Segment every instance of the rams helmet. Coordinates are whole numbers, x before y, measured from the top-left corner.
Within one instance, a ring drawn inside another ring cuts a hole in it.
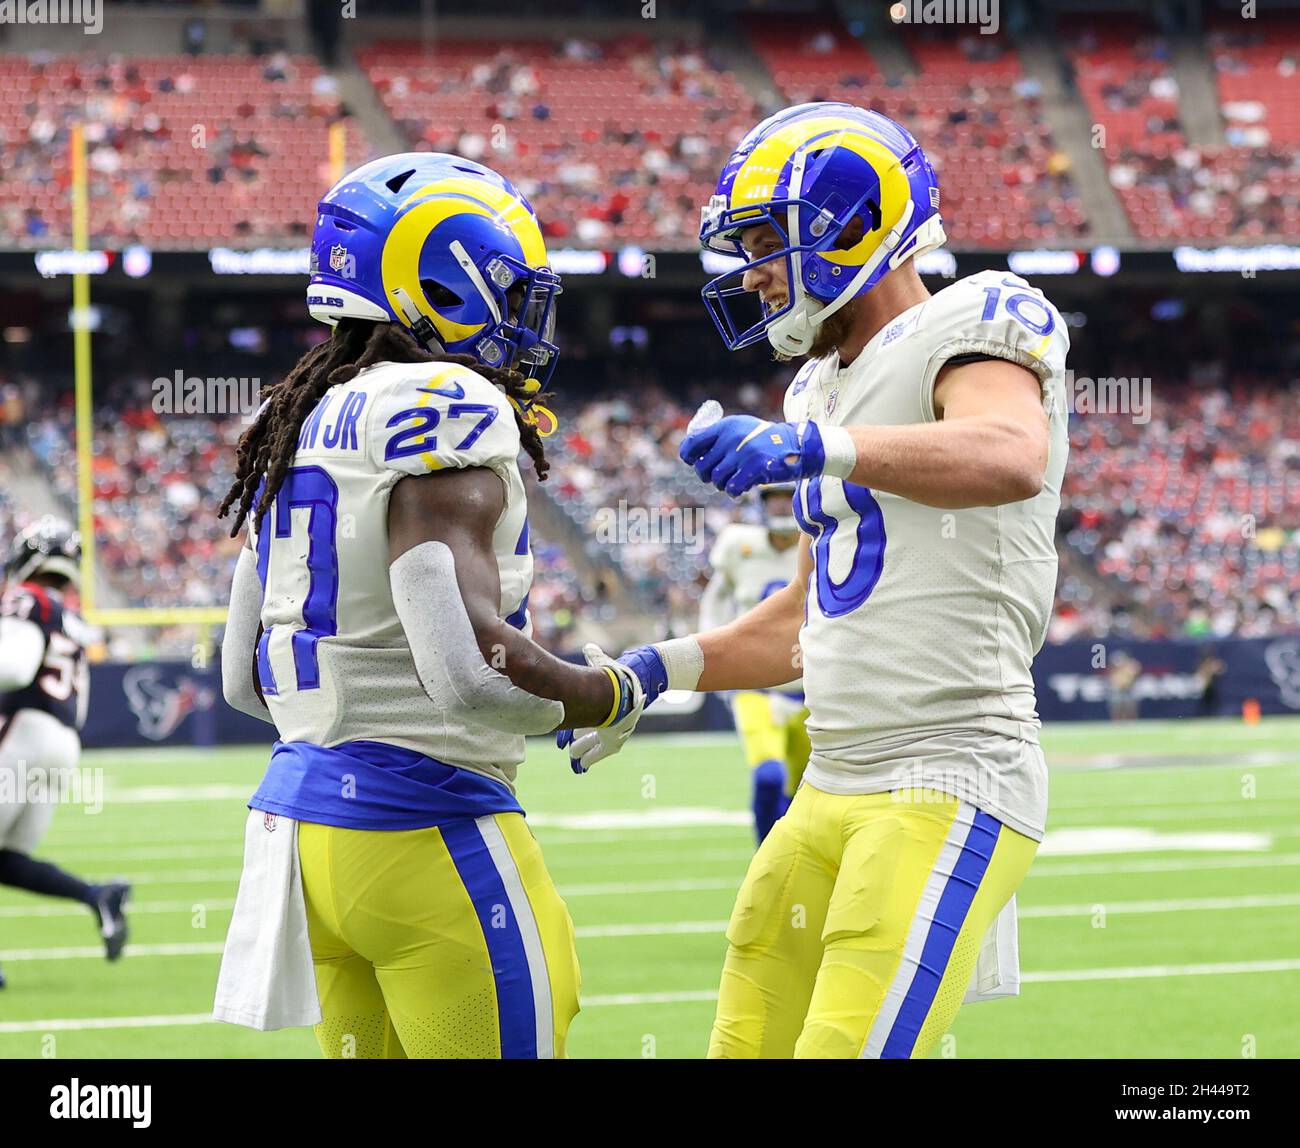
[[[747,228],[770,223],[785,242],[783,248],[711,279],[702,296],[729,350],[754,344],[765,335],[779,353],[791,357],[808,353],[819,324],[847,303],[871,290],[887,273],[910,258],[940,246],[946,239],[939,213],[939,192],[933,169],[916,140],[899,125],[881,114],[845,103],[823,102],[792,106],[764,120],[744,137],[725,165],[710,203],[702,211],[700,242],[707,250],[746,257],[739,235]],[[771,312],[761,305],[758,319],[747,325],[732,311],[739,297],[745,296],[742,280],[747,268],[778,259],[785,261],[789,287],[787,300]],[[864,237],[847,249],[837,245],[843,229],[858,215],[864,219]]]
[[[403,324],[424,347],[471,355],[485,366],[514,368],[543,387],[554,370],[559,350],[553,340],[560,277],[551,270],[538,220],[527,199],[494,170],[472,161],[443,153],[407,153],[375,160],[346,175],[320,201],[311,247],[308,305],[312,317],[331,325],[345,317]]]

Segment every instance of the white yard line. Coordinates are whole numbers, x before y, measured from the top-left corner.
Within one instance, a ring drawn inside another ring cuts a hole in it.
[[[0,963],[8,962],[90,959],[104,959],[103,945],[70,947],[0,950]],[[122,956],[131,958],[211,955],[219,955],[224,947],[224,941],[151,944],[128,944]]]
[[[1102,909],[1108,914],[1141,914],[1283,908],[1300,905],[1300,894],[1279,894],[1161,900],[1111,901],[1100,899],[1090,903],[1022,906],[1018,916],[1028,919],[1088,918]],[[727,923],[725,919],[611,924],[576,927],[576,936],[584,938],[612,938],[724,933]],[[102,957],[102,950],[98,945],[39,949],[0,950],[0,961],[77,959]],[[130,945],[125,955],[135,957],[205,955],[221,951],[221,943],[185,942],[170,944]],[[191,912],[198,907],[214,910],[233,908],[231,899],[202,904],[176,901],[147,903],[129,907],[129,912]],[[56,916],[86,911],[81,906],[39,906],[0,909],[0,916],[12,918]]]
[[[130,900],[126,903],[128,915],[164,913],[191,913],[198,909],[209,911],[221,911],[233,909],[234,898],[208,898],[202,899],[144,902]],[[0,906],[0,919],[48,918],[57,917],[83,917],[88,915],[87,907],[75,902],[64,901],[29,903],[25,902],[19,905]]]
[[[1131,874],[1243,868],[1278,868],[1300,865],[1300,854],[1249,853],[1240,855],[1220,855],[1180,858],[1155,858],[1117,863],[1109,862],[1086,862],[1060,863],[1053,861],[1036,861],[1029,870],[1028,879],[1041,878]]]
[[[1180,965],[1139,966],[1029,972],[1021,975],[1025,983],[1062,983],[1088,981],[1142,979],[1190,976],[1227,976],[1300,971],[1300,958],[1244,962]],[[208,1014],[178,1014],[150,1016],[71,1018],[0,1022],[0,1035],[125,1028],[197,1026],[217,1022]],[[717,999],[716,989],[648,993],[609,994],[585,996],[581,1002],[584,1009],[607,1007],[687,1003],[709,1003]]]

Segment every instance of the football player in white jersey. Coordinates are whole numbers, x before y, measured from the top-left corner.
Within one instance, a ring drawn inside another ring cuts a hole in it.
[[[757,493],[762,515],[762,523],[732,522],[720,532],[710,552],[711,577],[700,601],[700,630],[715,629],[749,610],[771,594],[786,587],[795,574],[800,531],[792,509],[794,482],[759,487]],[[806,714],[801,680],[795,679],[774,689],[737,691],[730,699],[733,716],[752,777],[751,799],[757,840],[760,844],[787,807],[806,767],[810,750],[805,724]]]
[[[236,480],[224,504],[250,531],[235,574],[222,663],[224,693],[232,705],[273,722],[279,734],[265,778],[250,803],[244,869],[218,986],[216,1015],[259,1028],[312,1023],[326,1057],[561,1057],[579,983],[572,927],[512,788],[527,735],[593,723],[629,730],[643,702],[637,677],[621,666],[574,666],[533,643],[527,599],[532,575],[525,492],[517,460],[522,446],[545,479],[542,434],[555,420],[539,401],[558,354],[552,339],[558,278],[549,268],[539,225],[527,200],[493,170],[451,155],[408,154],[376,160],[346,177],[321,200],[313,242],[309,310],[334,330],[276,386],[239,444]]]
[[[920,146],[903,128],[878,114],[839,102],[786,108],[754,128],[731,155],[704,215],[701,241],[746,262],[707,284],[703,295],[729,348],[768,339],[781,359],[809,356],[787,391],[784,423],[731,415],[688,430],[680,454],[703,478],[736,497],[757,484],[795,480],[797,514],[806,537],[795,579],[723,628],[635,650],[620,659],[654,687],[719,690],[771,688],[789,677],[793,655],[802,662],[812,756],[798,794],[755,856],[734,908],[710,1055],[720,1057],[922,1057],[935,1047],[965,996],[1008,995],[1017,985],[1013,897],[1044,833],[1047,781],[1030,669],[1049,622],[1057,565],[1053,535],[1067,453],[1064,320],[1043,294],[1015,275],[985,271],[930,295],[913,260],[944,242],[935,175]],[[621,740],[596,729],[573,740],[589,762],[617,749]],[[745,299],[754,307],[750,324],[736,316]]]

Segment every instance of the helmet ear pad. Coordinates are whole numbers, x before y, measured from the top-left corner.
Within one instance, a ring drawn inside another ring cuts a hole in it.
[[[426,299],[433,308],[441,309],[464,306],[464,299],[444,284],[431,279],[422,278],[420,284]]]

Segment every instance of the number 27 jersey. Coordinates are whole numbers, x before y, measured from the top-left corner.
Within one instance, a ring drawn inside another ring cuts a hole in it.
[[[526,633],[531,630],[526,606],[533,565],[528,543],[525,492],[518,466],[520,439],[512,408],[500,390],[466,366],[434,363],[406,364],[383,363],[328,391],[303,423],[292,465],[257,531],[250,532],[264,594],[255,671],[281,739],[330,747],[363,739],[411,749],[444,763],[466,768],[511,785],[524,752],[523,736],[461,723],[435,706],[422,687],[390,592],[387,517],[391,489],[404,476],[429,474],[448,468],[485,467],[499,475],[506,503],[492,536],[500,582],[500,616]]]

